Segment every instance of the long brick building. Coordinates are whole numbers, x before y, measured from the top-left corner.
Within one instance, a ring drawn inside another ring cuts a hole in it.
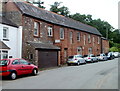
[[[13,22],[19,26],[23,27],[22,28],[22,57],[26,59],[30,60],[35,63],[40,67],[48,67],[60,65],[65,63],[67,59],[67,57],[72,55],[79,54],[86,55],[91,53],[97,55],[101,53],[102,51],[102,43],[101,36],[102,36],[99,31],[95,28],[93,27],[74,20],[70,18],[62,16],[52,12],[39,8],[25,2],[9,2],[9,1],[2,6],[4,6],[3,10],[5,17]]]

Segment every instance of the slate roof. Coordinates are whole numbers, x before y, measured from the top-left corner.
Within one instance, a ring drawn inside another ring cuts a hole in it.
[[[55,24],[71,28],[76,29],[82,31],[88,32],[93,34],[100,35],[101,37],[101,33],[95,28],[91,26],[84,24],[80,22],[67,17],[65,17],[61,15],[56,14],[52,12],[39,8],[24,2],[15,2],[15,3],[19,9],[20,9],[22,13],[36,18],[39,19],[49,22]]]
[[[0,41],[0,49],[10,49],[4,42]]]
[[[52,44],[48,43],[44,43],[32,41],[28,41],[30,42],[26,42],[35,48],[36,49],[49,49],[56,50],[60,50],[60,48]]]
[[[18,26],[9,20],[4,17],[0,16],[0,23],[3,24],[15,27],[19,28],[18,27]]]

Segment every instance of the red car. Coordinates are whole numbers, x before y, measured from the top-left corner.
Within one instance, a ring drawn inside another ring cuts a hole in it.
[[[23,59],[15,58],[17,59],[13,58],[15,59],[11,58],[13,59],[4,59],[0,60],[0,76],[9,76],[12,80],[13,78],[13,80],[17,78],[18,75],[28,74],[37,75],[38,71],[38,67],[34,65],[27,61],[28,60]]]

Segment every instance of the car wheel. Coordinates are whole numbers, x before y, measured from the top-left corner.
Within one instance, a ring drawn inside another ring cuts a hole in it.
[[[69,66],[71,66],[71,64],[66,64]]]
[[[78,60],[77,65],[80,65],[80,62]]]
[[[32,75],[37,75],[38,71],[37,69],[33,69]]]
[[[17,76],[16,72],[12,72],[10,75],[10,79],[14,80],[18,77]]]

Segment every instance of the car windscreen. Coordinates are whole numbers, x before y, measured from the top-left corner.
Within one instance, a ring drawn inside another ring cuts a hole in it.
[[[8,60],[0,60],[0,66],[6,66],[8,64]]]
[[[78,55],[77,58],[82,58],[83,56],[82,55]]]
[[[74,56],[69,56],[69,60],[70,59],[74,58]]]

